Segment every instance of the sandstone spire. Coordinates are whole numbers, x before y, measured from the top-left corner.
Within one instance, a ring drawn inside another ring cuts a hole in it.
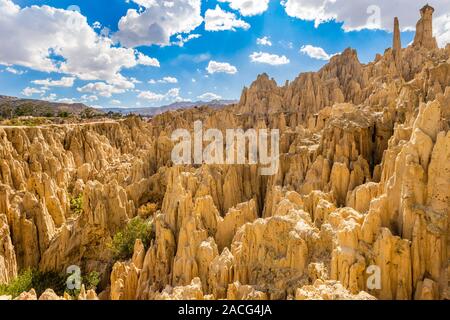
[[[420,11],[421,17],[416,26],[416,33],[415,38],[413,44],[414,47],[423,47],[429,49],[434,49],[438,48],[436,40],[433,36],[432,17],[435,9],[427,4]]]
[[[396,66],[399,72],[401,73],[401,48],[402,50],[401,42],[401,38],[399,25],[399,21],[397,17],[395,17],[394,20],[394,26],[393,47],[393,53],[395,61]]]
[[[399,21],[397,17],[395,17],[394,20],[394,33],[393,44],[393,48],[394,52],[399,52],[401,49],[401,38],[400,34]]]

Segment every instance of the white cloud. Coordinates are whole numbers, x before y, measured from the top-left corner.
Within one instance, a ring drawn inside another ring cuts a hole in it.
[[[99,21],[95,21],[92,26],[94,29],[101,29],[102,27],[101,23]]]
[[[201,100],[206,101],[218,100],[222,98],[221,96],[214,93],[208,92],[196,97]]]
[[[114,100],[116,99],[112,100],[111,99],[110,104],[115,105],[120,105],[121,103],[121,101],[119,100]]]
[[[137,54],[134,49],[128,49],[116,46],[109,37],[99,36],[91,26],[87,23],[87,19],[77,11],[58,9],[48,6],[33,6],[22,8],[9,0],[0,0],[0,10],[1,14],[0,23],[0,64],[24,66],[38,71],[63,73],[88,81],[99,80],[110,83],[127,81],[120,72],[124,69],[134,67],[139,64],[148,62],[145,56]]]
[[[443,15],[434,20],[434,29],[435,33],[437,36],[438,45],[441,47],[445,47],[449,42],[450,44],[450,15]]]
[[[57,102],[61,103],[72,104],[77,102],[76,99],[70,98],[60,98],[62,99],[58,99]]]
[[[81,97],[81,101],[86,102],[91,102],[98,101],[98,97],[95,95],[82,95]]]
[[[77,88],[77,91],[83,93],[94,93],[100,95],[100,96],[109,98],[110,97],[114,94],[118,94],[126,92],[127,88],[122,87],[105,83],[106,82],[97,82],[93,83],[89,83],[82,87]]]
[[[209,74],[219,73],[236,74],[238,69],[234,66],[228,63],[224,62],[219,62],[211,60],[208,65],[206,69]]]
[[[19,70],[15,68],[11,67],[7,67],[3,70],[5,71],[16,75],[21,75],[27,72],[25,71]]]
[[[267,36],[263,36],[265,37],[259,38],[257,39],[257,43],[258,45],[267,46],[272,46],[272,42],[270,40]]]
[[[126,15],[121,18],[118,25],[119,31],[114,35],[114,39],[118,40],[121,44],[127,47],[134,47],[146,45],[168,45],[171,43],[170,38],[175,35],[183,33],[189,33],[199,26],[203,21],[201,14],[201,0],[131,0],[144,8],[141,12],[134,9],[129,9]]]
[[[147,66],[160,67],[160,63],[159,62],[156,58],[152,58],[145,55],[139,52],[137,54],[137,63],[143,65]]]
[[[237,18],[235,14],[228,12],[222,10],[218,4],[215,9],[208,9],[205,14],[205,30],[210,31],[220,31],[229,30],[236,31],[236,28],[241,28],[245,30],[249,29],[250,25],[246,22],[242,20]]]
[[[145,100],[154,102],[163,100],[165,96],[166,95],[159,94],[149,91],[142,91],[138,96],[139,99],[143,99]]]
[[[176,37],[177,41],[173,41],[172,44],[175,45],[180,46],[178,47],[183,47],[185,43],[189,42],[191,40],[196,39],[201,37],[201,35],[199,34],[190,34],[184,37],[183,35],[177,35]]]
[[[59,80],[53,80],[49,78],[48,79],[40,80],[36,80],[32,81],[33,84],[40,85],[46,87],[72,87],[74,83],[75,79],[74,77],[63,77]]]
[[[300,52],[307,55],[312,58],[314,59],[323,60],[328,60],[336,54],[331,55],[326,52],[323,48],[310,45],[305,45],[301,47]]]
[[[244,16],[251,16],[260,14],[264,12],[268,9],[269,0],[219,0],[219,2],[227,2],[229,3],[231,8],[235,10],[239,10],[240,13]]]
[[[168,89],[167,93],[163,94],[156,93],[151,91],[143,91],[139,93],[138,98],[152,102],[156,102],[164,100],[175,101],[180,101],[184,100],[180,97],[180,89],[178,88],[173,88],[169,90]]]
[[[304,20],[314,21],[317,26],[326,21],[333,20],[343,23],[343,30],[348,31],[366,29],[381,29],[392,31],[394,17],[398,16],[402,30],[414,30],[419,17],[419,9],[426,3],[421,0],[360,0],[356,1],[338,0],[286,0],[282,2],[288,15],[294,17]],[[446,0],[428,0],[427,2],[435,8],[434,32],[437,37],[441,47],[449,40],[450,27],[449,23],[450,1]]]
[[[57,99],[57,95],[53,93],[49,94],[48,96],[42,97],[41,96],[40,100],[48,101],[52,101],[51,102],[56,100]]]
[[[271,65],[275,66],[278,65],[282,65],[289,64],[290,60],[285,56],[280,56],[275,54],[271,54],[264,52],[253,52],[250,56],[251,61],[255,63],[262,63]]]
[[[173,88],[169,90],[166,94],[166,98],[178,98],[180,94],[180,89],[178,88]]]
[[[44,94],[45,92],[45,90],[41,88],[41,89],[29,87],[26,87],[26,88],[22,90],[21,94],[27,97],[29,97],[35,94]]]
[[[174,84],[178,83],[178,79],[174,77],[167,76],[159,80],[156,80],[152,79],[147,82],[150,84],[154,84],[159,83],[164,84],[168,83],[170,84]]]

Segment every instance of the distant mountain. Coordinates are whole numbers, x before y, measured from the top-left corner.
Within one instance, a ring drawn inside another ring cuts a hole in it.
[[[15,97],[5,96],[0,95],[0,116],[4,118],[23,116],[56,116],[63,112],[70,114],[79,115],[85,111],[96,114],[104,113],[100,110],[89,107],[81,103],[72,103],[74,104],[53,102],[31,99],[23,99]]]
[[[201,101],[192,102],[188,101],[184,101],[172,103],[172,104],[159,107],[133,108],[105,108],[101,110],[108,112],[115,112],[120,113],[125,115],[130,114],[134,114],[144,116],[153,116],[164,113],[164,112],[182,109],[186,109],[203,106],[208,106],[212,108],[220,108],[229,105],[237,103],[237,101],[233,100],[214,100],[209,102]]]

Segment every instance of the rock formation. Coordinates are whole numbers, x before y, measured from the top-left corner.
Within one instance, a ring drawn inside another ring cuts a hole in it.
[[[438,48],[436,40],[433,36],[432,16],[434,12],[434,8],[427,4],[420,10],[421,18],[418,22],[416,26],[416,34],[414,39],[413,46],[418,47],[422,47],[428,49],[434,49]]]
[[[0,283],[8,283],[26,268],[63,271],[70,265],[79,265],[85,272],[96,271],[102,274],[101,294],[81,290],[79,299],[376,299],[448,299],[450,178],[450,49],[438,49],[431,30],[432,7],[427,6],[422,9],[414,45],[401,48],[399,21],[395,20],[393,47],[368,64],[360,63],[356,51],[349,49],[334,57],[319,71],[299,75],[294,81],[280,87],[264,73],[244,92],[238,104],[222,109],[198,108],[168,112],[157,116],[147,123],[135,118],[119,121],[77,125],[0,128]],[[280,164],[277,174],[268,177],[259,175],[259,164],[174,166],[170,158],[173,143],[170,138],[172,130],[183,128],[192,131],[195,120],[201,120],[206,128],[280,129]],[[133,257],[128,261],[114,261],[109,245],[113,236],[150,204],[157,208],[147,215],[153,222],[155,236],[147,249],[139,238],[135,241]],[[83,200],[82,210],[77,214],[71,209],[70,200],[80,196]],[[36,291],[22,293],[19,299],[37,299]],[[51,291],[47,291],[39,299],[60,299]]]
[[[393,46],[392,48],[396,66],[399,72],[400,75],[401,73],[401,63],[402,59],[401,52],[402,48],[401,39],[400,29],[399,25],[399,21],[397,17],[395,17],[394,22],[394,29]]]

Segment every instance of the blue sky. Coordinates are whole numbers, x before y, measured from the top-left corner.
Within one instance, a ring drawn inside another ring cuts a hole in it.
[[[324,13],[308,6],[308,0],[268,1],[256,0],[253,7],[245,7],[245,0],[211,0],[205,1],[195,0],[184,1],[172,0],[166,15],[163,0],[51,0],[0,0],[0,10],[7,12],[5,21],[0,14],[0,41],[8,44],[0,49],[0,94],[56,101],[81,101],[93,106],[110,107],[152,107],[166,104],[179,100],[238,99],[243,87],[251,84],[258,74],[266,72],[280,84],[293,79],[301,72],[317,70],[326,63],[329,57],[349,47],[357,49],[361,61],[366,63],[373,60],[376,53],[383,53],[392,43],[391,22],[395,13],[377,16],[379,25],[375,27],[368,24],[374,12],[365,8],[346,8],[353,11],[351,19],[335,9],[329,7],[328,18]],[[421,1],[411,5],[418,9],[411,17],[405,17],[404,30],[411,29],[417,19]],[[401,38],[404,46],[411,42],[415,33],[404,31]],[[67,21],[80,25],[78,31],[66,30]],[[159,26],[147,34],[149,20]],[[356,1],[341,1],[341,6],[352,7]],[[32,5],[53,7],[64,11],[38,7],[25,9]],[[191,39],[180,45],[178,35],[186,39],[191,35]],[[125,17],[129,21],[119,28],[119,21]],[[97,43],[102,36],[109,44]],[[382,10],[384,1],[378,1]],[[353,19],[358,14],[361,20]],[[74,17],[81,20],[70,21]]]

